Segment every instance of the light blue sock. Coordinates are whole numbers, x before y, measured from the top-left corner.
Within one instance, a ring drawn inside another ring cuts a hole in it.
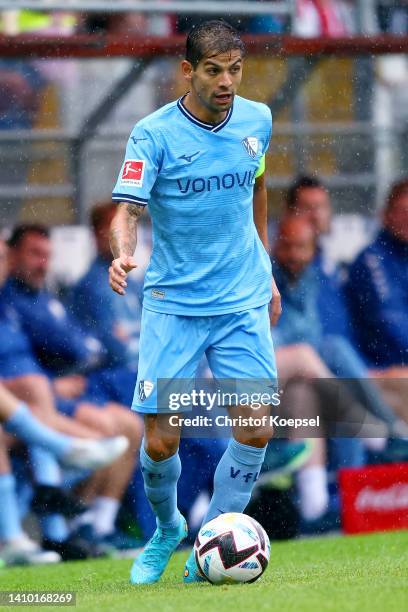
[[[40,518],[41,529],[44,536],[49,539],[58,542],[63,542],[68,538],[69,532],[66,520],[63,516],[56,514],[52,514]]]
[[[1,501],[0,506],[0,540],[7,541],[19,537],[23,534],[19,514],[18,503],[16,494],[15,477],[10,473],[0,474],[0,497]]]
[[[49,450],[58,457],[63,456],[72,447],[72,438],[48,428],[35,418],[26,404],[21,403],[17,408],[13,415],[3,424],[6,431],[19,437],[30,445],[37,445]]]
[[[258,478],[265,455],[266,447],[258,448],[242,444],[232,438],[217,467],[214,476],[214,491],[203,525],[222,513],[231,512],[243,512],[248,505],[255,482]]]
[[[153,510],[157,518],[157,525],[162,528],[173,528],[178,525],[180,514],[177,507],[177,483],[181,473],[181,464],[178,452],[163,461],[157,462],[148,456],[144,448],[144,443],[142,443],[140,453],[140,461],[146,495]]]
[[[29,447],[29,451],[34,478],[35,482],[43,485],[60,486],[62,480],[61,469],[55,456],[48,451],[38,446]]]

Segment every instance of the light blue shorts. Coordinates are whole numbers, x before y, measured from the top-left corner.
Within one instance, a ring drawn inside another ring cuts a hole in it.
[[[172,413],[160,390],[161,379],[176,381],[180,379],[194,381],[199,363],[204,354],[215,379],[230,379],[252,381],[274,381],[276,385],[277,376],[274,352],[270,329],[268,304],[256,308],[229,314],[202,317],[165,314],[143,309],[139,350],[138,376],[131,409],[141,413]],[[270,385],[265,386],[271,391]]]

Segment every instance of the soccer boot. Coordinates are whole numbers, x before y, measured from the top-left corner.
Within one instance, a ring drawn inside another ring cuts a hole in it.
[[[92,531],[89,526],[84,525],[69,535],[69,536],[64,542],[58,542],[47,539],[43,539],[43,548],[47,550],[53,550],[60,554],[64,561],[79,560],[111,556],[112,548],[101,544],[90,538],[88,534]]]
[[[125,558],[134,559],[137,554],[142,550],[144,543],[118,530],[106,536],[100,536],[96,534],[91,524],[83,524],[72,535],[85,547],[87,546],[90,552],[90,556],[108,556],[112,558]]]
[[[61,514],[67,518],[72,518],[79,514],[84,513],[89,507],[71,493],[58,487],[46,485],[37,485],[35,489],[34,496],[31,504],[31,508],[34,513],[42,515],[54,513]]]
[[[79,439],[74,439],[72,447],[65,455],[60,458],[61,463],[66,467],[70,467],[94,470],[102,468],[109,465],[123,454],[129,448],[129,440],[124,436],[118,436],[114,437],[97,440]]]
[[[204,577],[200,574],[195,558],[194,547],[185,565],[184,571],[183,582],[187,584],[189,583],[204,582],[206,581]]]
[[[175,528],[163,528],[157,527],[153,537],[149,540],[141,554],[136,558],[131,569],[130,582],[133,584],[149,584],[157,582],[163,573],[169,561],[171,556],[178,546],[186,537],[188,533],[187,523],[180,513],[179,518],[179,525]]]

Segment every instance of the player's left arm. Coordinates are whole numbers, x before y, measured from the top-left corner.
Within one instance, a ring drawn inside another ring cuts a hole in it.
[[[253,200],[253,210],[254,222],[259,236],[266,251],[269,255],[269,245],[267,227],[267,194],[264,165],[263,159],[262,166],[258,172],[255,180]],[[276,324],[282,312],[281,301],[281,296],[274,279],[272,275],[272,298],[270,306],[270,319],[272,327]]]

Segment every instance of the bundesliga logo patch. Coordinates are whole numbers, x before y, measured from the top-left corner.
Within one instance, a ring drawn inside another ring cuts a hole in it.
[[[250,157],[255,158],[257,155],[259,147],[259,142],[257,138],[255,137],[246,137],[242,142],[243,145]]]
[[[121,178],[121,184],[131,186],[138,187],[142,187],[143,183],[144,172],[145,166],[145,162],[141,160],[127,160],[124,165]]]

